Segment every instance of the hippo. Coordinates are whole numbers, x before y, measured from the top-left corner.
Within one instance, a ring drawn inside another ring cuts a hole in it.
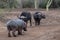
[[[11,34],[10,34],[12,30],[12,34],[15,38],[16,36],[15,32],[18,31],[18,35],[22,35],[22,30],[27,31],[27,26],[25,22],[23,20],[19,19],[12,19],[14,20],[9,20],[7,23],[7,27],[8,33],[8,37],[11,37]]]

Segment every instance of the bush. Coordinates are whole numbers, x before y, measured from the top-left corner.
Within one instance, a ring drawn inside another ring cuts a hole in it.
[[[60,0],[57,2],[57,3],[60,8]]]
[[[58,5],[56,1],[54,0],[53,0],[51,5],[50,8],[58,8]]]
[[[3,1],[5,0],[0,0],[0,8],[14,8],[12,7],[16,8],[17,6],[16,5],[18,4],[16,0],[9,0]]]
[[[34,2],[28,1],[29,2],[24,2],[23,4],[23,8],[33,8],[34,6]]]
[[[51,4],[50,8],[56,8],[60,7],[60,0],[53,0],[52,4]],[[42,0],[42,1],[39,5],[40,8],[46,8],[46,7],[48,0]]]
[[[41,0],[43,1],[39,3],[39,8],[46,8],[46,7],[48,0]]]

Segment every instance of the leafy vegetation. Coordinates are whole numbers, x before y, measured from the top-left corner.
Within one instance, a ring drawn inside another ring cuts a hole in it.
[[[19,2],[16,0],[0,0],[0,8],[17,8],[19,6]],[[24,0],[27,1],[22,3],[22,8],[34,8],[34,0],[26,0],[28,1]],[[52,4],[51,4],[50,8],[56,8],[60,7],[60,0],[53,0]],[[39,3],[39,8],[46,8],[46,7],[48,0],[40,0]]]
[[[33,8],[34,6],[34,1],[28,0],[28,1],[23,3],[23,8]]]
[[[19,3],[15,0],[0,0],[0,8],[16,8],[18,6],[15,6]]]

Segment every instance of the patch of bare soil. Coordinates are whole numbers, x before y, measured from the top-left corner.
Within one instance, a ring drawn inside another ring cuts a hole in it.
[[[46,19],[41,20],[41,25],[37,26],[34,25],[34,19],[33,22],[33,26],[31,28],[28,23],[28,29],[27,27],[28,31],[27,32],[23,32],[23,35],[20,35],[16,37],[8,37],[7,33],[8,33],[7,29],[6,28],[6,22],[3,22],[1,21],[3,20],[0,20],[0,40],[60,40],[60,11],[58,10],[51,10],[53,11],[49,10],[51,11],[46,12],[48,11],[41,11],[42,13],[46,15]],[[22,13],[21,12],[23,11],[16,12],[18,11],[14,12],[13,11],[8,14],[7,13],[3,15],[5,16],[1,19],[3,19],[5,19],[3,21],[5,20],[5,21],[9,19],[16,19],[18,14]],[[37,12],[35,11],[30,11],[32,14],[33,16],[33,13]],[[19,13],[19,12],[20,12],[20,13]]]

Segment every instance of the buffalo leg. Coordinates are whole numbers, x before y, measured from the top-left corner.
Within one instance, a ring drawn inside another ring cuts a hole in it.
[[[28,21],[26,21],[26,26],[28,23]]]
[[[40,20],[38,20],[38,25],[40,25]]]
[[[37,25],[38,24],[38,20],[36,18],[35,20],[35,25]]]
[[[32,22],[30,18],[30,26],[32,26]]]
[[[35,21],[35,25],[37,25],[37,21]]]

